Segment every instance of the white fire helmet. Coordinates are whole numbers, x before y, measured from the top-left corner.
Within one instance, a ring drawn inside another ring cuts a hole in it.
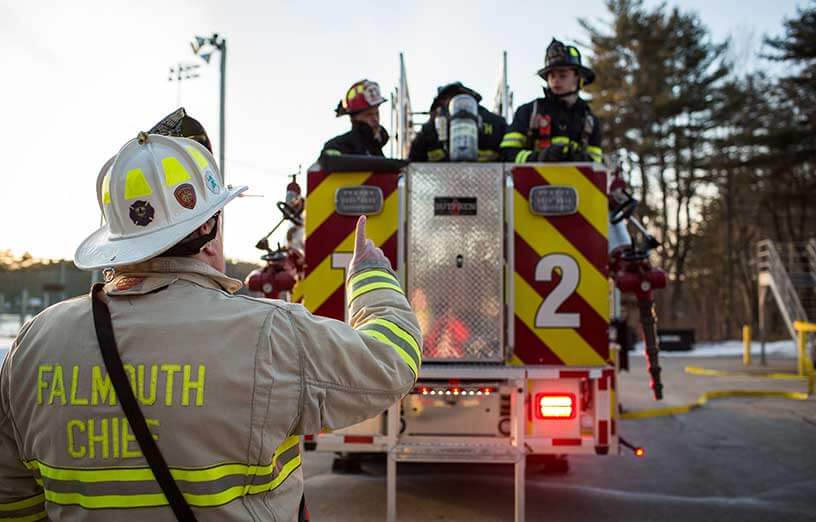
[[[98,185],[97,196],[105,218],[104,225],[84,240],[77,249],[74,258],[75,265],[83,271],[138,263],[156,256],[173,246],[208,220],[228,203],[246,190],[246,186],[224,187],[214,160],[209,151],[197,142],[186,138],[140,133],[137,138],[129,141],[103,168],[102,181]]]

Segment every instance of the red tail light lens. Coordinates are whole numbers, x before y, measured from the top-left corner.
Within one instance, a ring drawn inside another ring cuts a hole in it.
[[[535,398],[535,412],[536,418],[549,420],[558,419],[573,419],[576,415],[576,399],[574,394],[537,394]]]

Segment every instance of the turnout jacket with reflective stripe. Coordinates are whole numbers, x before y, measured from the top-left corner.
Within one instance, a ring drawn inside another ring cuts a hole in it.
[[[303,486],[298,435],[348,426],[380,413],[412,389],[421,363],[422,348],[417,321],[392,270],[383,266],[365,266],[350,273],[347,285],[350,325],[332,319],[314,316],[300,305],[233,294],[241,284],[198,261],[187,258],[160,258],[123,270],[105,286],[116,340],[138,402],[174,477],[199,520],[295,520]],[[0,370],[0,520],[174,520],[173,514],[139,449],[110,382],[96,340],[89,295],[53,305],[23,326]]]
[[[522,105],[516,111],[512,123],[507,130],[501,143],[501,153],[504,161],[520,163],[537,161],[535,153],[554,145],[567,145],[587,153],[596,162],[602,162],[602,132],[600,123],[584,99],[578,98],[573,105],[569,106],[563,101],[554,97],[544,97]]]
[[[351,130],[344,134],[336,136],[325,143],[323,147],[322,153],[330,155],[344,155],[348,154],[384,157],[382,150],[387,143],[389,138],[387,131],[381,125],[380,130],[380,140],[377,139],[371,127],[365,123],[353,121]]]

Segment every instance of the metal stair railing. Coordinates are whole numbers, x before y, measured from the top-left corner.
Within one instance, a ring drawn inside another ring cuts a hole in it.
[[[780,309],[791,336],[795,340],[798,335],[794,327],[794,321],[808,321],[807,316],[798,293],[773,241],[768,239],[758,242],[758,267],[761,275],[764,271],[768,276],[768,283]]]
[[[811,238],[807,243],[805,249],[807,256],[808,268],[816,284],[816,238]]]

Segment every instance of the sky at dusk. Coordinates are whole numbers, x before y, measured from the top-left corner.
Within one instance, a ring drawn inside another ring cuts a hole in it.
[[[260,253],[253,244],[280,219],[274,203],[283,198],[288,175],[302,166],[301,184],[305,187],[305,172],[327,139],[348,129],[348,118],[335,118],[333,109],[350,84],[362,78],[378,81],[386,95],[398,84],[399,53],[404,52],[413,110],[427,110],[438,85],[458,80],[480,92],[491,109],[503,50],[508,51],[509,81],[517,106],[541,94],[541,82],[534,73],[542,66],[545,47],[553,36],[579,45],[587,41],[579,17],[602,23],[608,16],[602,1],[428,2],[350,2],[85,1],[73,6],[57,1],[27,2],[0,0],[0,147],[3,153],[3,189],[0,193],[0,250],[27,251],[37,257],[72,258],[76,246],[100,224],[94,184],[100,168],[123,144],[176,108],[179,95],[182,105],[206,127],[218,150],[218,56],[207,66],[189,49],[192,36],[218,33],[227,38],[226,183],[250,185],[250,193],[265,196],[239,199],[227,207],[225,242],[227,257],[253,261]],[[758,58],[763,34],[781,34],[782,20],[796,15],[797,1],[692,1],[667,3],[699,14],[717,40],[732,39],[734,59],[742,67],[766,67]],[[201,63],[200,77],[179,84],[167,82],[168,68],[179,63]],[[385,104],[380,118],[387,129],[391,115]]]

